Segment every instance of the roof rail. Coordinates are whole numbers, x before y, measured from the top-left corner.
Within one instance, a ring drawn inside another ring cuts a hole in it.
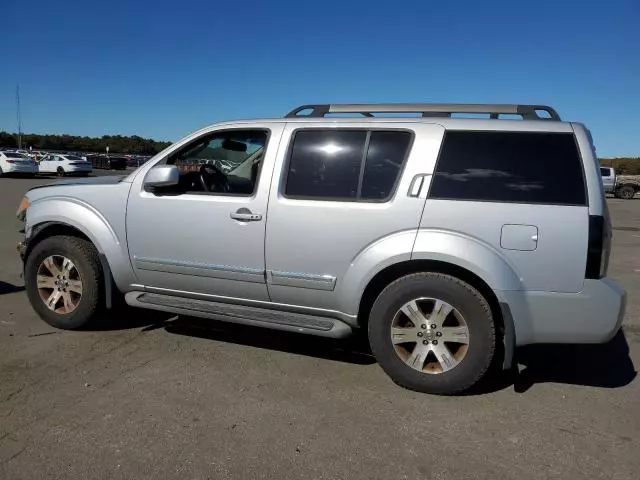
[[[427,104],[393,103],[391,104],[319,104],[303,105],[288,113],[285,118],[307,117],[320,118],[332,113],[341,114],[350,113],[359,114],[365,117],[374,117],[376,113],[419,113],[423,117],[449,117],[453,114],[463,113],[480,114],[487,114],[493,119],[499,119],[501,114],[518,115],[525,120],[546,120],[561,121],[560,116],[552,107],[542,105],[492,104]],[[310,113],[301,114],[306,110],[310,110]],[[547,116],[540,116],[544,112]]]

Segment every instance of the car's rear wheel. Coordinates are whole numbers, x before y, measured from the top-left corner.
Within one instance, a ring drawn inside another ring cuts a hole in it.
[[[95,317],[99,309],[102,275],[102,270],[95,247],[89,242],[80,238],[69,236],[53,236],[45,239],[38,243],[28,255],[25,265],[25,285],[28,297],[33,308],[44,321],[55,327],[65,329],[75,329],[83,327]]]
[[[488,370],[493,359],[496,342],[495,328],[490,306],[485,298],[472,286],[452,276],[438,273],[417,273],[400,278],[385,288],[373,305],[369,322],[369,338],[372,350],[381,367],[397,384],[410,389],[427,393],[442,394],[455,394],[465,391],[480,381]]]
[[[636,191],[635,190],[632,186],[628,185],[623,185],[623,186],[619,188],[616,192],[616,196],[619,198],[626,199],[633,199],[635,195]]]

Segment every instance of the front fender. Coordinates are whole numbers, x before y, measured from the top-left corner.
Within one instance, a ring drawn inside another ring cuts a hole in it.
[[[33,202],[28,209],[25,230],[27,241],[37,234],[38,230],[51,224],[59,224],[73,227],[85,235],[93,244],[99,252],[104,255],[111,269],[115,283],[120,289],[135,282],[127,250],[126,239],[120,237],[116,231],[102,214],[91,205],[76,198],[60,196],[61,197],[49,197],[45,199]]]
[[[488,244],[480,240],[457,232],[442,230],[427,230],[423,229],[418,232],[411,257],[412,260],[432,260],[446,262],[467,269],[485,281],[498,296],[498,300],[503,301],[500,292],[511,290],[523,290],[522,283],[514,268],[505,257]]]

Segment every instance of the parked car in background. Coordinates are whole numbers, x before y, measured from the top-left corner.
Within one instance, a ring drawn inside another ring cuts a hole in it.
[[[616,178],[615,169],[611,167],[600,167],[600,172],[605,193],[614,193],[616,182]]]
[[[20,153],[7,151],[0,152],[0,176],[7,174],[20,174],[33,175],[38,172],[38,167],[34,160],[24,153]]]
[[[73,155],[51,154],[43,158],[38,165],[38,173],[55,174],[59,176],[74,175],[80,175],[85,176],[92,172],[92,164],[81,157]]]
[[[95,155],[91,155],[86,158],[92,164],[93,168],[99,169],[120,170],[126,170],[127,166],[127,158],[119,156]]]

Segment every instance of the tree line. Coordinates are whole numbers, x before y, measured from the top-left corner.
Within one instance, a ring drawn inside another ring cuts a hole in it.
[[[612,167],[615,169],[616,175],[640,175],[640,157],[630,157],[628,158],[602,159],[600,161],[601,166]]]
[[[54,135],[22,134],[22,149],[45,150],[88,152],[105,152],[107,145],[112,153],[151,155],[155,154],[169,146],[172,142],[162,142],[137,136],[105,135],[101,137],[76,136],[68,135]],[[0,131],[0,147],[9,148],[18,148],[18,134]]]

